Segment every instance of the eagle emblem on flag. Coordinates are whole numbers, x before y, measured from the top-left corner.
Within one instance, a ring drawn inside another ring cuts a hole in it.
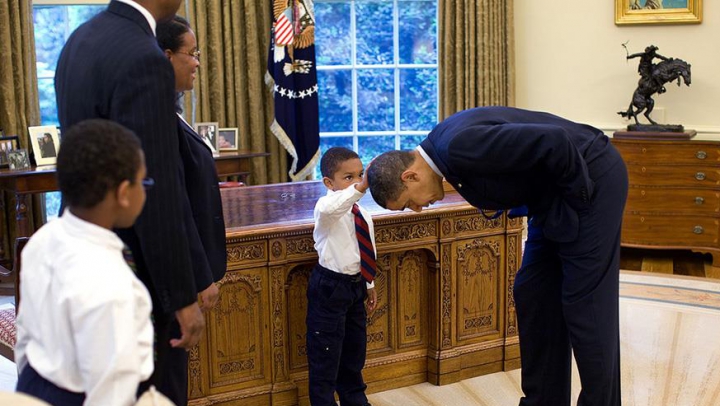
[[[315,23],[314,9],[312,0],[272,0],[273,19],[266,82],[272,90],[275,110],[275,119],[271,125],[270,129],[292,158],[289,175],[293,181],[305,179],[312,173],[320,155],[319,142],[319,130],[317,73],[315,63],[315,49],[314,45]]]

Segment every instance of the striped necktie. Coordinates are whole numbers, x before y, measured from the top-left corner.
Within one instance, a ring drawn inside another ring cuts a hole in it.
[[[361,261],[360,271],[363,278],[369,283],[374,280],[376,273],[376,259],[369,230],[368,224],[362,215],[357,204],[353,204],[352,211],[354,215],[354,219],[356,234],[358,242]]]

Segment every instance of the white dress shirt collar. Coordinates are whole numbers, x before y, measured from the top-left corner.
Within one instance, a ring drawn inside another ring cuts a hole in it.
[[[113,231],[89,222],[79,218],[72,213],[71,209],[67,208],[62,215],[65,220],[66,231],[75,237],[80,237],[88,241],[101,246],[106,246],[111,249],[121,250],[124,246],[123,241]]]
[[[416,149],[418,152],[426,162],[436,174],[442,178],[444,178],[444,176],[432,160],[423,149],[419,144]]]
[[[153,33],[153,35],[156,35],[156,29],[157,23],[155,19],[149,11],[136,2],[132,0],[117,0],[117,1],[128,5],[134,8],[140,12],[144,16],[148,22]]]

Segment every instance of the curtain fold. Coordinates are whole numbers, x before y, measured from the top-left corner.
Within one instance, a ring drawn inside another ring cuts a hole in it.
[[[458,111],[478,106],[495,105],[513,106],[515,102],[515,80],[513,0],[439,0],[438,6],[439,82],[440,99],[439,108],[441,120]]]
[[[18,135],[21,148],[31,150],[27,133],[28,126],[35,126],[40,124],[34,37],[32,7],[31,2],[26,0],[2,0],[0,4],[0,125],[5,135]],[[17,234],[15,224],[15,210],[16,202],[13,194],[2,193],[0,205],[3,226],[1,230],[3,257],[11,260],[14,240]],[[30,205],[27,209],[28,219],[31,229],[35,229],[35,225],[41,224],[42,217],[40,200],[43,196],[34,196]]]
[[[192,94],[184,100],[187,121],[206,122],[218,122],[221,127],[239,127],[239,147],[257,152],[269,152],[269,157],[252,159],[251,184],[287,182],[287,155],[269,129],[273,116],[273,98],[264,82],[272,17],[269,2],[254,0],[228,0],[224,1],[186,0],[179,13],[186,16],[196,34],[201,55],[201,64]]]

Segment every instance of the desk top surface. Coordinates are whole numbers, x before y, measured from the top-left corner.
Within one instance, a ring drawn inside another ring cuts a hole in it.
[[[279,226],[295,226],[304,227],[313,224],[313,212],[316,201],[327,193],[326,187],[319,181],[300,182],[221,189],[225,222],[228,234],[243,230],[261,228],[271,228]],[[423,210],[423,214],[437,214],[442,211],[472,208],[456,191],[447,191],[444,199]],[[409,210],[402,212],[386,210],[377,205],[369,193],[360,200],[360,204],[369,211],[376,221],[384,217],[411,216],[423,215]]]

